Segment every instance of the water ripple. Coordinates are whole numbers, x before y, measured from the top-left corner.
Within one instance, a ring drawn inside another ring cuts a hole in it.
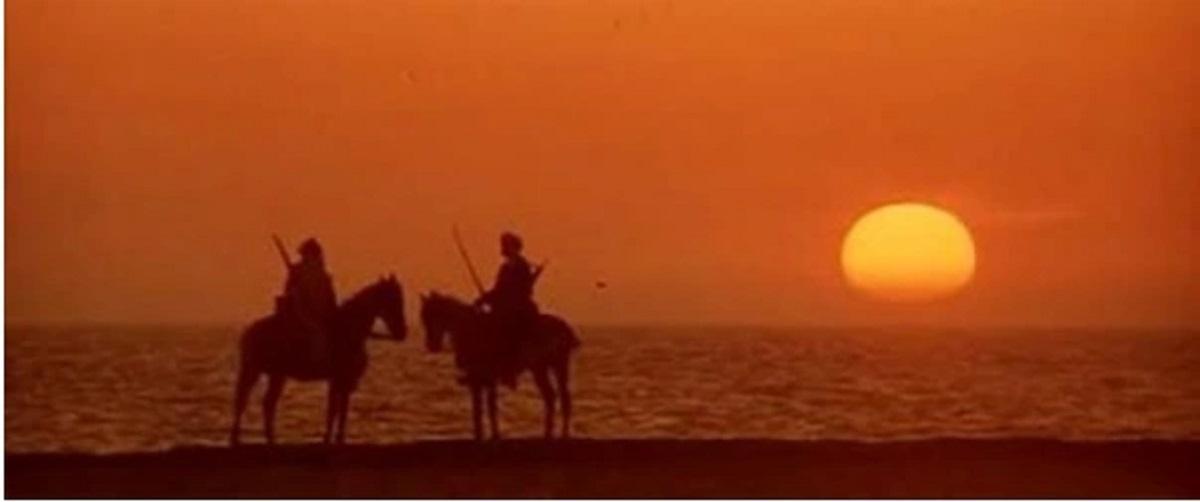
[[[936,332],[646,328],[582,330],[585,343],[574,370],[577,434],[594,437],[634,437],[844,439],[880,440],[940,436],[984,437],[1027,436],[1070,438],[1200,438],[1200,334],[1193,332],[1120,332],[1034,331]],[[226,438],[234,373],[236,332],[232,329],[128,328],[51,329],[9,328],[6,334],[6,451],[105,451],[159,449],[181,444],[222,444]],[[374,443],[469,436],[469,397],[453,382],[450,358],[426,353],[418,342],[371,344],[371,369],[352,403],[349,440]],[[291,382],[285,392],[278,427],[283,442],[317,441],[323,426],[324,386]],[[504,393],[503,421],[509,436],[539,435],[541,405],[528,378],[516,393]],[[250,439],[260,436],[257,400],[245,416]]]

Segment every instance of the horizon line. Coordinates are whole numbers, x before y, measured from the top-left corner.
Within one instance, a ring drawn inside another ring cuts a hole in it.
[[[926,323],[806,323],[703,321],[692,322],[648,321],[614,322],[608,321],[587,321],[570,323],[580,328],[592,330],[610,330],[665,329],[670,330],[693,329],[726,330],[873,331],[915,330],[938,331],[1016,330],[1025,331],[1171,331],[1200,332],[1200,325],[1178,324],[1081,324],[1061,323],[1057,324],[1037,323],[956,323],[943,325]],[[133,328],[172,328],[235,329],[249,325],[252,321],[91,321],[85,320],[63,321],[14,321],[5,319],[4,329],[26,329]],[[421,329],[419,323],[412,323],[411,328]]]

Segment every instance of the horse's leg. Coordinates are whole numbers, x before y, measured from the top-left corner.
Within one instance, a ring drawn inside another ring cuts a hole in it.
[[[544,438],[551,439],[553,435],[555,407],[555,391],[550,382],[548,372],[546,367],[535,367],[532,371],[536,385],[543,401],[544,409]]]
[[[337,445],[345,444],[345,440],[350,396],[352,389],[348,386],[341,386],[338,393],[338,422]]]
[[[570,426],[572,410],[572,399],[569,385],[570,367],[569,353],[563,357],[553,368],[556,378],[562,416],[562,429],[561,438],[567,438],[570,436]]]
[[[327,403],[325,429],[323,439],[323,443],[327,445],[330,443],[333,437],[334,421],[337,414],[337,405],[338,401],[336,395],[336,386],[331,380],[327,388]]]
[[[275,413],[279,399],[282,394],[285,381],[285,377],[281,375],[269,375],[268,384],[268,388],[264,397],[263,404],[264,432],[268,444],[274,444],[274,429]]]
[[[240,368],[235,389],[234,410],[234,417],[230,435],[230,441],[232,446],[237,446],[240,441],[241,418],[247,404],[249,395],[259,377],[259,372],[243,361]]]
[[[498,424],[497,401],[497,387],[495,383],[491,383],[485,388],[490,426],[492,440],[500,440],[500,433]]]
[[[477,384],[472,383],[470,387],[472,402],[472,414],[474,437],[477,442],[483,439],[483,435],[481,409],[481,386]]]

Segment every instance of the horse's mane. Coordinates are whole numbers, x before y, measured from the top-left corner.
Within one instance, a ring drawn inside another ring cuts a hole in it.
[[[438,336],[445,334],[451,338],[451,344],[454,348],[456,365],[470,375],[487,378],[494,378],[503,366],[506,357],[515,357],[504,347],[510,343],[504,336],[497,336],[498,327],[493,319],[476,308],[471,304],[453,296],[432,291],[423,297],[422,316],[427,323],[433,318],[440,326],[436,331]],[[550,357],[568,358],[570,352],[579,346],[579,341],[569,326],[559,318],[541,313],[536,329],[539,333],[524,343],[535,343],[538,350]],[[427,335],[431,333],[427,324]]]
[[[471,305],[464,301],[452,295],[443,294],[437,291],[432,291],[428,296],[428,300],[437,304],[458,309],[472,309]]]
[[[340,309],[344,310],[350,307],[351,305],[363,302],[369,294],[373,294],[375,290],[383,286],[386,280],[382,279],[379,279],[358,290],[340,304]]]
[[[361,311],[369,305],[370,297],[376,294],[389,284],[393,279],[382,278],[365,286],[340,303],[337,310],[337,316],[342,319],[352,318],[360,314]],[[396,288],[401,287],[397,281]]]

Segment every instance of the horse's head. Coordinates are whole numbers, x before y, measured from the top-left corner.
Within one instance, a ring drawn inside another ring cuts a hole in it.
[[[456,321],[469,306],[454,298],[434,291],[421,296],[421,307],[420,311],[421,319],[426,335],[426,348],[432,352],[440,352],[444,346],[444,339]]]
[[[407,325],[404,308],[404,299],[403,290],[394,274],[390,274],[387,278],[382,278],[374,285],[379,316],[383,321],[388,330],[396,340],[404,340],[407,335]]]

